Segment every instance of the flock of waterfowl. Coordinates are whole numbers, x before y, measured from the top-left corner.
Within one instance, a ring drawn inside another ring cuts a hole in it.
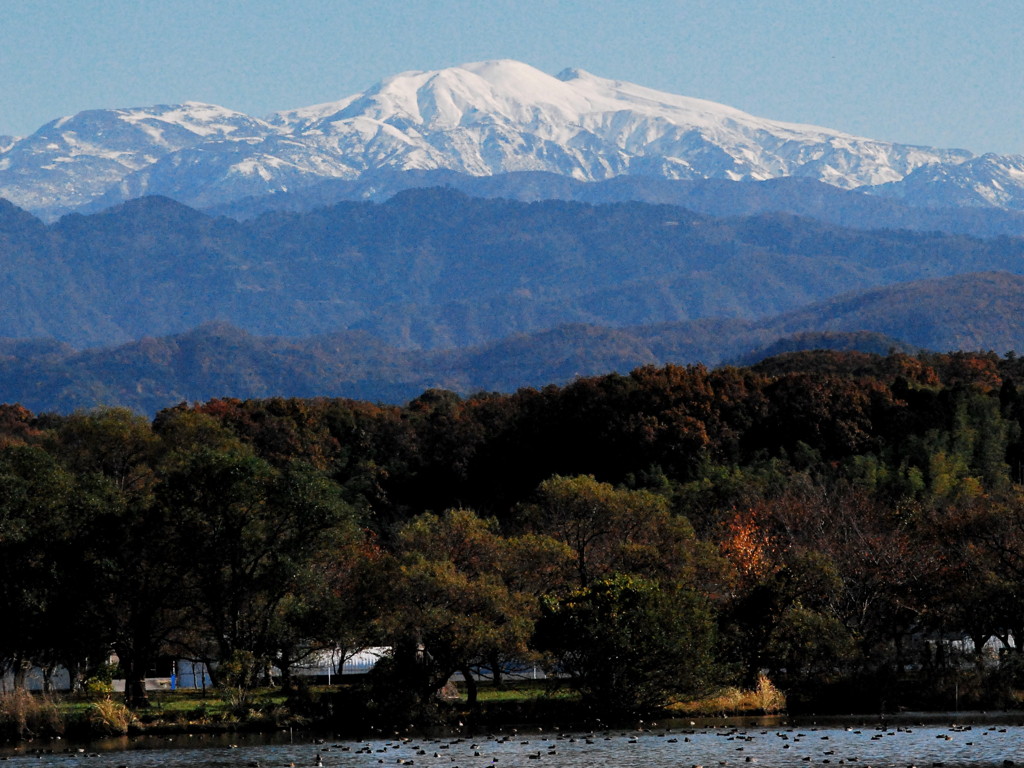
[[[425,768],[519,768],[532,759],[553,768],[749,768],[751,763],[768,768],[809,768],[813,766],[842,766],[852,768],[947,768],[1024,765],[1024,726],[972,725],[886,727],[882,725],[839,728],[797,727],[744,729],[729,727],[660,728],[654,724],[631,731],[599,731],[547,734],[542,731],[521,734],[515,731],[480,737],[418,738],[404,737],[347,744],[316,744],[310,766],[332,768],[370,768],[374,766],[421,766]]]
[[[330,743],[320,739],[305,744],[230,746],[224,749],[165,749],[159,759],[155,749],[128,750],[114,753],[64,749],[58,759],[43,765],[95,764],[96,768],[142,768],[150,766],[206,766],[211,768],[381,768],[416,766],[420,768],[974,768],[1024,766],[1024,725],[863,725],[858,727],[806,727],[738,728],[729,726],[662,727],[655,724],[640,724],[635,730],[594,730],[588,732],[548,733],[535,728],[526,733],[512,730],[474,737],[453,734],[447,737],[396,736],[391,739]],[[54,750],[26,750],[0,759],[58,758]]]

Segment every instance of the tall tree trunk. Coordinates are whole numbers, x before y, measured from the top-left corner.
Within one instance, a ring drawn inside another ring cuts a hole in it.
[[[27,673],[31,667],[31,663],[25,659],[17,659],[13,666],[13,686],[14,690],[24,690],[25,686]]]
[[[132,710],[148,708],[150,704],[145,682],[145,677],[149,664],[149,657],[143,653],[137,653],[132,649],[121,647],[115,649],[118,656],[119,662],[125,673],[125,705]]]
[[[974,659],[977,670],[981,671],[984,666],[984,648],[990,636],[987,631],[978,631],[971,633],[971,638],[974,649]]]
[[[478,694],[478,685],[476,680],[468,666],[463,666],[460,670],[462,673],[466,684],[467,696],[467,703],[470,708],[474,708],[477,706]]]
[[[47,694],[53,694],[53,677],[56,670],[56,665],[52,664],[47,664],[42,668],[43,678],[43,692]]]
[[[501,664],[501,660],[497,652],[494,652],[489,655],[489,663],[491,668],[493,680],[493,685],[496,690],[503,690],[503,676]]]
[[[126,680],[125,702],[127,707],[132,710],[147,709],[150,705],[144,674],[139,675],[133,675]]]
[[[283,657],[278,660],[278,667],[281,673],[281,688],[285,691],[290,691],[294,689],[294,678],[292,672],[292,663],[291,658]]]

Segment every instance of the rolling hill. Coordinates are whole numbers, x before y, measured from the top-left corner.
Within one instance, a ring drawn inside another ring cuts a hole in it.
[[[111,348],[79,350],[53,342],[0,342],[0,401],[19,402],[34,411],[65,411],[102,405],[125,405],[148,414],[183,401],[201,401],[215,397],[261,398],[335,396],[397,403],[406,401],[431,388],[449,388],[460,392],[501,391],[566,382],[574,378],[662,363],[751,364],[770,355],[815,348],[850,349],[871,352],[970,349],[994,350],[999,353],[1024,347],[1024,277],[1003,273],[980,273],[912,283],[848,295],[763,320],[706,320],[615,329],[584,325],[570,325],[465,349],[436,351],[404,350],[385,345],[359,332],[304,338],[258,337],[226,324],[209,324],[183,334],[147,339]]]

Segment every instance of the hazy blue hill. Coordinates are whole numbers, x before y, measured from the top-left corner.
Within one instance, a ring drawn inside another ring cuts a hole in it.
[[[762,348],[730,361],[731,365],[750,366],[768,358],[800,352],[823,350],[847,352],[855,351],[867,354],[886,355],[893,351],[908,354],[914,354],[922,350],[886,334],[866,331],[805,331],[781,338]]]
[[[474,199],[452,189],[409,189],[383,203],[346,202],[304,213],[273,212],[245,222],[207,216],[163,197],[143,198],[95,215],[72,214],[47,227],[8,207],[0,222],[6,280],[0,284],[0,336],[51,337],[79,346],[124,343],[138,338],[179,333],[208,322],[225,321],[255,334],[297,337],[359,329],[392,346],[431,349],[472,346],[569,324],[621,327],[714,318],[758,319],[841,294],[917,279],[986,270],[1019,270],[1024,264],[1024,240],[891,230],[861,231],[783,213],[715,218],[666,204],[549,201],[526,203],[504,199]]]
[[[618,371],[625,372],[642,365],[658,363],[659,359],[641,339],[625,330],[583,325],[569,325],[534,334],[523,334],[479,347],[431,356],[431,367],[444,373],[443,386],[465,392],[480,390],[508,392],[526,386],[536,387],[602,372]]]
[[[29,243],[41,237],[45,230],[45,225],[36,217],[7,200],[0,198],[0,231],[5,239],[1,241],[5,247],[20,243]]]
[[[113,348],[78,351],[54,342],[0,340],[0,401],[19,402],[35,411],[66,410],[103,404],[122,404],[150,413],[183,400],[200,401],[214,397],[339,396],[401,403],[430,388],[449,388],[460,392],[507,391],[615,371],[626,372],[641,365],[666,363],[749,364],[764,358],[815,349],[850,350],[878,354],[895,349],[900,351],[965,349],[1003,352],[1024,347],[1024,277],[1002,273],[983,273],[920,282],[850,295],[763,320],[718,319],[614,329],[589,325],[570,325],[465,349],[425,352],[388,346],[363,333],[348,332],[301,339],[257,336],[223,323],[212,323],[182,334],[142,340]]]
[[[1024,236],[1024,213],[991,208],[921,207],[855,190],[844,190],[812,179],[791,177],[766,180],[735,182],[717,179],[677,180],[653,176],[620,176],[601,181],[585,182],[549,172],[526,171],[474,177],[449,170],[382,171],[369,179],[325,181],[302,189],[246,198],[208,209],[207,213],[246,220],[271,211],[303,212],[345,201],[384,201],[402,191],[415,188],[447,187],[477,198],[502,198],[524,202],[559,200],[593,203],[640,202],[678,206],[709,216],[741,216],[762,213],[788,213],[856,229],[899,229],[956,233],[987,237],[1001,235]]]
[[[788,314],[771,325],[774,329],[797,328],[815,328],[821,330],[862,330],[888,334],[910,344],[939,351],[966,350],[993,350],[1000,353],[1024,349],[1024,277],[1006,272],[989,272],[949,278],[918,281],[910,284],[889,286],[858,294],[843,296]]]
[[[97,215],[70,215],[48,226],[10,204],[0,204],[0,336],[20,341],[0,341],[2,399],[17,400],[36,410],[120,403],[148,411],[176,402],[218,396],[331,395],[402,401],[429,387],[509,390],[663,362],[719,364],[814,346],[882,351],[900,343],[927,349],[1024,349],[1024,240],[889,229],[865,231],[780,212],[713,217],[667,203],[480,200],[449,189],[408,189],[385,202],[344,202],[307,212],[274,211],[246,221],[206,215],[166,198],[139,198]]]
[[[363,334],[354,333],[299,339],[255,336],[225,323],[211,323],[182,334],[157,338],[151,337],[117,347],[79,351],[66,347],[0,339],[0,401],[18,402],[35,411],[67,411],[104,405],[125,405],[148,414],[182,401],[199,401],[222,396],[251,397],[340,395],[402,403],[423,391],[431,382],[419,376],[415,357],[381,345]]]
[[[853,292],[759,321],[725,321],[705,320],[628,329],[646,342],[661,360],[687,356],[693,351],[704,350],[703,361],[714,364],[730,361],[750,362],[772,353],[790,351],[785,345],[806,349],[812,344],[820,348],[857,349],[867,352],[885,353],[890,346],[929,349],[942,352],[956,350],[991,350],[1001,353],[1024,349],[1024,277],[1006,272],[985,272],[909,282],[861,292]],[[855,342],[854,346],[834,346],[829,337],[842,339],[844,344]]]

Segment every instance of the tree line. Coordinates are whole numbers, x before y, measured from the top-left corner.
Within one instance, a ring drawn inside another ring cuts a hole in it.
[[[957,703],[1006,704],[1023,681],[1024,577],[1024,401],[1021,360],[989,354],[906,355],[817,352],[779,356],[751,368],[649,367],[550,387],[467,397],[432,389],[402,407],[339,399],[214,400],[162,410],[153,420],[119,409],[36,415],[17,405],[0,406],[0,661],[18,680],[28,666],[67,668],[79,683],[101,673],[111,650],[117,653],[131,706],[145,706],[144,677],[165,654],[208,662],[217,682],[256,682],[273,665],[290,687],[294,668],[320,649],[387,646],[393,651],[374,671],[366,695],[380,711],[423,711],[454,672],[464,672],[473,699],[477,671],[529,660],[558,670],[595,706],[641,709],[767,674],[797,706],[944,706]],[[981,648],[994,639],[1002,653],[987,661]]]

